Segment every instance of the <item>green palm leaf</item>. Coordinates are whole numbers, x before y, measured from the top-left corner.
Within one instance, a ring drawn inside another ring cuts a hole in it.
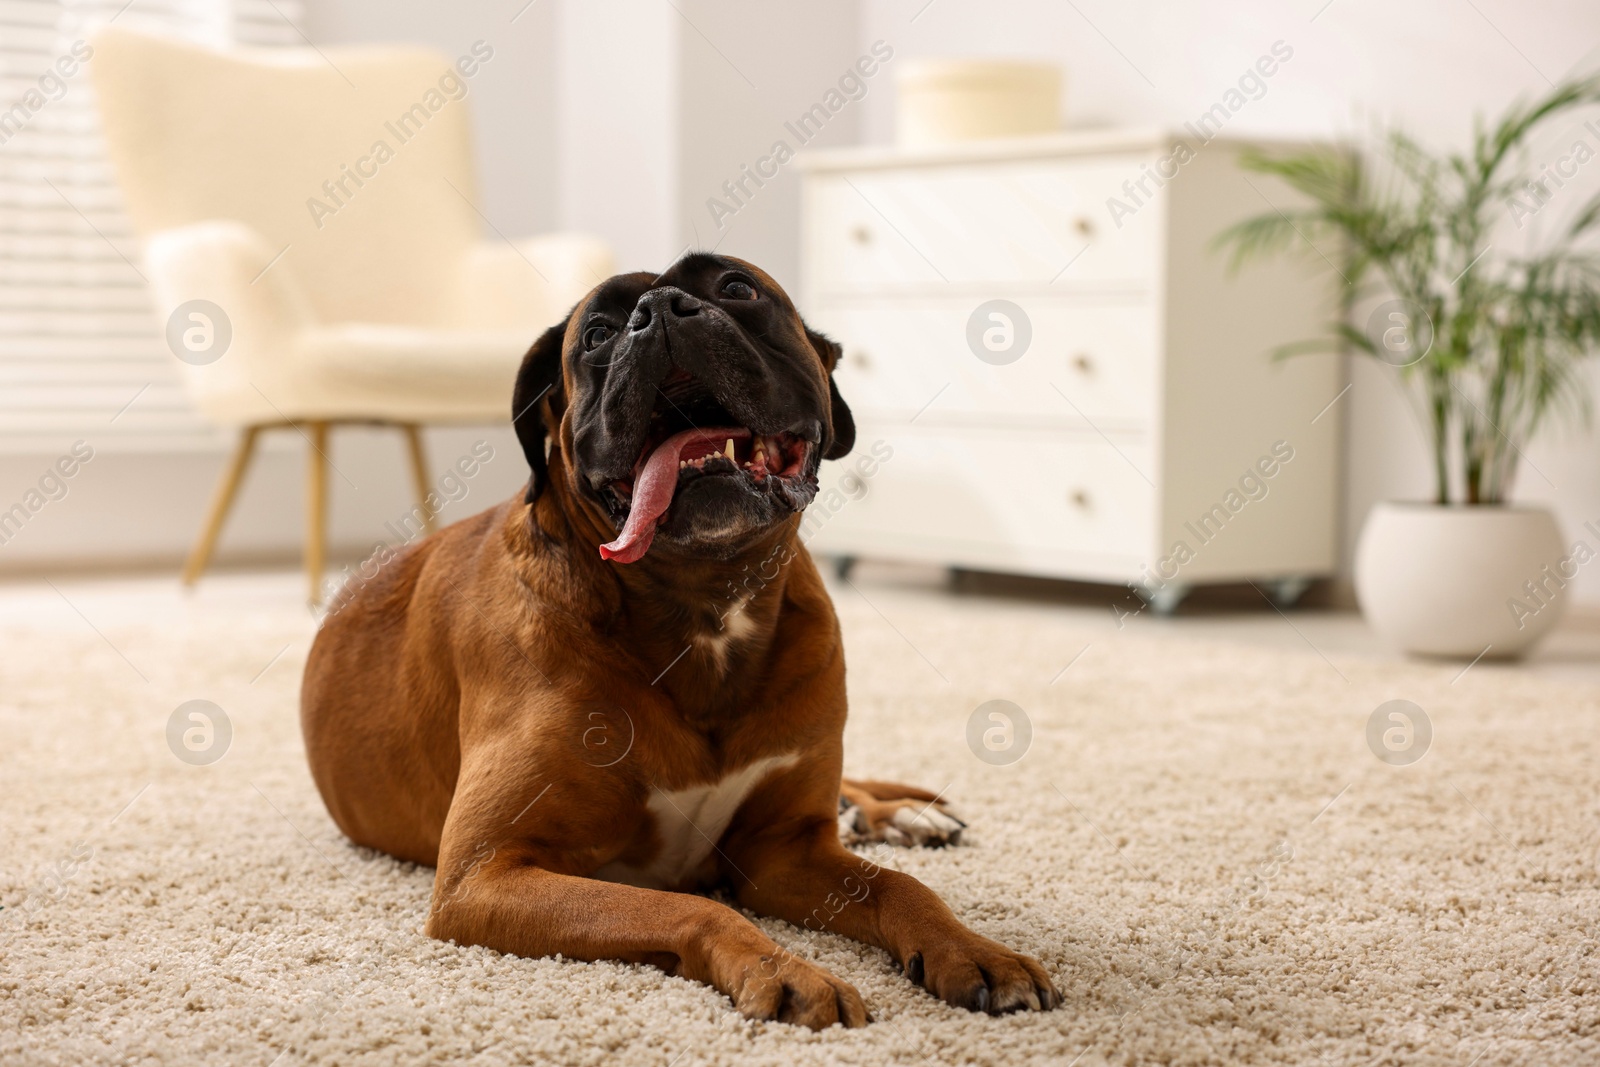
[[[1578,240],[1600,227],[1600,194],[1583,204],[1551,245],[1532,257],[1496,254],[1489,236],[1512,198],[1526,195],[1531,177],[1511,164],[1534,130],[1552,118],[1600,101],[1600,73],[1567,81],[1539,100],[1512,105],[1494,124],[1477,123],[1468,151],[1439,155],[1401,130],[1387,131],[1367,155],[1345,146],[1320,146],[1281,156],[1245,149],[1239,163],[1246,171],[1275,178],[1294,193],[1294,204],[1235,223],[1214,241],[1234,272],[1253,261],[1287,255],[1319,260],[1335,249],[1349,309],[1374,288],[1408,302],[1433,325],[1433,345],[1421,359],[1400,370],[1424,415],[1433,444],[1437,501],[1452,499],[1451,467],[1467,472],[1460,497],[1472,502],[1501,502],[1512,485],[1522,446],[1552,419],[1589,417],[1589,395],[1578,365],[1600,345],[1600,259],[1577,248]],[[1321,336],[1280,346],[1271,354],[1278,359],[1339,349],[1380,356],[1370,336],[1349,321],[1338,321]]]

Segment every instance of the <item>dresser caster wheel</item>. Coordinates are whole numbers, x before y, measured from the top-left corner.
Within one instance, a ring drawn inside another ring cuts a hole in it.
[[[1282,609],[1292,608],[1298,601],[1311,584],[1311,579],[1303,576],[1292,576],[1272,580],[1266,584],[1266,590],[1269,598],[1275,607]]]
[[[1163,616],[1172,616],[1181,602],[1192,589],[1192,585],[1185,583],[1170,582],[1157,589],[1141,586],[1136,590],[1156,614]]]

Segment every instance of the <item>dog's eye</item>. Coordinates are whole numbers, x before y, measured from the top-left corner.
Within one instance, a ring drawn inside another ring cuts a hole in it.
[[[723,295],[735,300],[755,300],[758,295],[754,287],[744,280],[736,278],[730,280],[723,285],[722,290]]]
[[[588,328],[583,335],[583,343],[586,350],[592,350],[602,344],[612,336],[615,330],[604,324],[596,324]]]

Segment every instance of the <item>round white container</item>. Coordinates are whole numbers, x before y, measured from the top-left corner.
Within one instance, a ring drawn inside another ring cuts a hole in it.
[[[897,103],[896,136],[898,145],[914,147],[987,138],[1023,136],[1054,132],[1060,128],[1061,70],[1053,64],[996,60],[921,59],[905,61],[896,72]]]
[[[1413,654],[1474,658],[1488,648],[1487,658],[1515,657],[1528,650],[1554,626],[1570,599],[1565,589],[1582,563],[1569,557],[1553,515],[1545,508],[1526,506],[1440,506],[1428,504],[1380,503],[1369,514],[1358,543],[1354,576],[1358,600],[1368,622],[1390,643]]]

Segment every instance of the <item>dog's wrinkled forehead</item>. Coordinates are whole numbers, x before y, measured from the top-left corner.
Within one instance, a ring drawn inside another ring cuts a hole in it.
[[[772,328],[798,342],[804,339],[804,325],[791,299],[778,283],[761,268],[735,257],[693,252],[685,255],[660,273],[643,271],[615,275],[600,284],[580,303],[567,323],[563,347],[569,362],[592,365],[605,359],[586,355],[586,330],[598,324],[620,331],[629,323],[641,299],[654,290],[675,288],[699,299],[712,299],[730,276],[746,276],[768,301],[766,317],[776,321],[760,323],[762,335],[774,341],[780,338],[771,335]]]

